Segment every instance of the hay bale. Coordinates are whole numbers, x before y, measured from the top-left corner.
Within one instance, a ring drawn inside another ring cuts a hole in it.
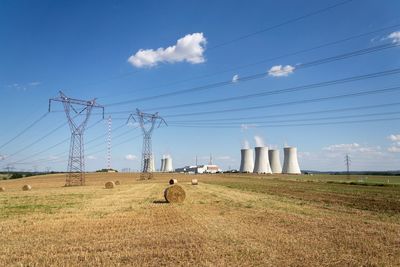
[[[120,181],[118,180],[116,180],[115,183],[115,185],[120,185]]]
[[[196,179],[192,179],[191,184],[194,185],[198,185],[198,180]]]
[[[4,187],[0,187],[0,192],[4,192],[5,190],[5,188]]]
[[[24,185],[22,188],[23,191],[29,191],[33,188],[29,185]]]
[[[170,179],[169,182],[170,185],[176,184],[178,182],[177,179]]]
[[[186,194],[184,190],[181,186],[177,185],[173,185],[165,189],[164,194],[165,200],[169,203],[181,203],[185,200]]]
[[[105,183],[105,188],[107,189],[111,189],[115,187],[115,183],[113,181],[109,181]]]

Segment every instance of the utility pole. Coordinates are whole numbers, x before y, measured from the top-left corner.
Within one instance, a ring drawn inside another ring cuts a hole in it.
[[[65,186],[85,185],[85,172],[84,149],[84,142],[83,135],[93,108],[100,108],[103,112],[103,120],[104,118],[104,107],[97,104],[96,102],[96,98],[91,100],[82,100],[70,98],[60,91],[60,96],[58,97],[49,99],[49,113],[51,110],[51,105],[52,101],[61,102],[63,103],[65,113],[70,127],[71,133],[70,149],[69,154],[66,182]],[[84,117],[81,120],[77,119],[80,115]]]
[[[109,116],[108,121],[108,131],[107,154],[107,169],[110,170],[111,170],[111,136],[112,124],[112,120],[111,116]]]
[[[151,179],[153,176],[152,172],[154,172],[154,159],[152,151],[152,134],[154,129],[159,127],[163,124],[168,125],[162,117],[158,115],[158,112],[153,114],[141,112],[139,109],[136,109],[136,113],[132,113],[128,118],[128,123],[131,118],[137,123],[138,121],[143,133],[142,161],[141,162],[141,172],[140,179],[143,180],[147,179]]]
[[[346,168],[347,172],[347,177],[349,180],[350,176],[350,168],[351,160],[349,154],[346,154],[345,159]]]

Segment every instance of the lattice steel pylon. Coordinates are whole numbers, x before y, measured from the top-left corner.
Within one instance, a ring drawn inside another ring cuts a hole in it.
[[[63,103],[65,113],[70,127],[71,133],[70,149],[69,154],[66,182],[65,186],[85,185],[85,172],[84,149],[84,140],[83,138],[84,132],[93,108],[101,108],[103,112],[103,120],[104,118],[104,107],[96,104],[96,99],[90,100],[82,100],[70,98],[60,91],[60,96],[58,97],[49,99],[49,111],[51,111],[51,102],[55,101]],[[78,116],[83,116],[83,119],[79,120]]]
[[[162,117],[158,115],[158,112],[153,114],[141,112],[139,109],[136,109],[136,113],[132,113],[128,118],[128,123],[132,118],[136,122],[138,122],[141,129],[142,129],[143,135],[142,159],[141,162],[141,174],[140,179],[152,179],[152,172],[154,172],[154,159],[152,151],[152,134],[154,129],[159,127],[163,124],[168,125]]]

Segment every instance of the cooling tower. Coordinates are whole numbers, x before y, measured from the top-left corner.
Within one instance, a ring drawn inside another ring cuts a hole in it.
[[[255,147],[255,160],[253,173],[271,173],[271,170],[268,157],[268,147]]]
[[[253,153],[252,149],[241,149],[241,157],[240,172],[244,173],[248,173],[253,171],[254,166],[253,157]]]
[[[162,157],[161,162],[160,172],[164,172],[165,164],[165,159],[163,158]]]
[[[155,170],[155,162],[154,157],[155,156],[151,157],[149,168],[150,167],[149,173],[150,172],[154,172]]]
[[[274,150],[268,150],[268,154],[270,166],[271,168],[271,172],[275,174],[278,173],[282,173],[282,169],[279,156],[279,150],[272,149]]]
[[[166,159],[165,157],[164,164],[164,171],[167,172],[173,172],[172,159],[171,157],[167,157]]]
[[[154,172],[155,169],[154,164],[154,159],[153,157],[151,158],[145,158],[144,161],[144,169],[143,167],[144,172]]]
[[[291,174],[301,174],[301,173],[297,158],[297,148],[295,147],[285,147],[284,150],[284,161],[282,173]]]

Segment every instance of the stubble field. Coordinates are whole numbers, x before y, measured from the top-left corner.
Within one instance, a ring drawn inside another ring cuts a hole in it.
[[[0,185],[6,188],[6,192],[0,192],[0,266],[99,266],[296,266],[400,266],[400,185],[373,186],[343,184],[337,177],[337,183],[328,182],[333,177],[313,176],[311,180],[304,176],[267,176],[232,174],[205,175],[157,174],[151,181],[137,181],[137,174],[115,174],[100,173],[87,175],[87,185],[79,187],[64,187],[65,175],[48,175],[14,180],[0,181]],[[176,178],[186,191],[187,198],[183,204],[164,204],[163,192],[171,178]],[[113,189],[104,189],[104,182],[118,179],[122,184]],[[32,191],[22,191],[21,187],[26,183],[32,186]],[[199,180],[199,186],[191,186],[190,181],[193,177]],[[395,185],[400,178],[390,178]]]

